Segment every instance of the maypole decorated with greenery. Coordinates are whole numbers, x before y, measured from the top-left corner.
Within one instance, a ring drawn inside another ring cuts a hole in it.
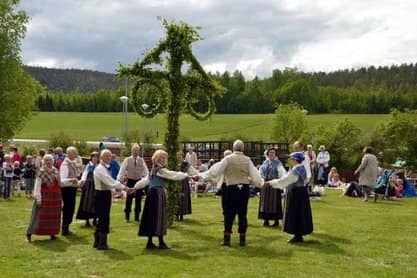
[[[166,32],[166,38],[160,40],[156,46],[144,55],[143,59],[130,67],[120,65],[119,76],[126,76],[135,81],[132,91],[132,102],[138,114],[144,117],[154,117],[157,113],[166,112],[167,118],[167,130],[164,145],[169,155],[168,168],[173,169],[178,169],[179,162],[177,156],[179,149],[179,117],[182,112],[188,113],[198,120],[207,120],[215,111],[214,97],[220,94],[225,90],[220,85],[210,78],[192,53],[192,43],[200,40],[199,29],[182,22],[177,23],[161,20]],[[178,183],[168,182],[168,212],[169,226],[173,223],[174,216],[177,210],[180,196]],[[200,111],[203,107],[204,112]]]

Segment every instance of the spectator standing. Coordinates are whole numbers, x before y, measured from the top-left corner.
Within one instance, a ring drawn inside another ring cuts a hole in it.
[[[326,150],[324,145],[320,145],[319,150],[316,161],[318,165],[318,173],[317,177],[319,184],[323,185],[323,186],[327,184],[328,178],[328,172],[330,159],[330,155],[328,151]]]
[[[32,198],[33,194],[34,185],[35,185],[36,172],[37,168],[33,162],[33,157],[29,155],[27,156],[26,157],[26,161],[24,164],[24,168],[23,175],[25,186],[25,194],[26,198]]]
[[[369,194],[375,189],[378,173],[378,162],[376,157],[371,147],[365,147],[363,150],[363,155],[361,163],[357,169],[355,170],[355,174],[359,174],[359,183],[362,187],[363,193],[364,193],[364,197],[363,201],[368,201]]]

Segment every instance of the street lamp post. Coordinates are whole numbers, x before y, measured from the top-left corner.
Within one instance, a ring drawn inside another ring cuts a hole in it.
[[[128,128],[128,97],[126,96],[121,96],[120,99],[123,105],[122,118],[122,123],[123,121],[122,128],[122,136],[125,137],[127,136]]]

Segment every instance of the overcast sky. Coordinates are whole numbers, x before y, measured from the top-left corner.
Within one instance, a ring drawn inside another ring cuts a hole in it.
[[[241,70],[247,78],[271,76],[271,70],[294,66],[303,71],[331,71],[339,69],[373,65],[387,65],[417,62],[417,1],[413,0],[282,0],[259,0],[255,1],[235,0],[56,0],[21,0],[20,7],[24,9],[30,17],[27,34],[22,44],[22,57],[25,64],[49,67],[90,69],[114,73],[119,63],[131,64],[141,57],[142,52],[153,47],[164,34],[158,16],[171,20],[181,20],[193,25],[202,27],[201,34],[204,40],[197,42],[192,49],[207,71]]]

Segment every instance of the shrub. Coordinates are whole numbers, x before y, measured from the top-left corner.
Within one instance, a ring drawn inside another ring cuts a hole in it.
[[[58,132],[60,133],[55,134],[51,134],[49,141],[49,147],[54,148],[59,147],[63,148],[64,152],[66,149],[66,148],[73,145],[73,140],[70,135],[62,131]]]

